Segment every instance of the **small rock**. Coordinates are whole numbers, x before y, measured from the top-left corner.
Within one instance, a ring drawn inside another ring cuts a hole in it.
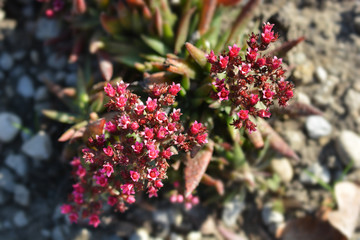
[[[326,82],[327,78],[327,73],[325,69],[322,67],[320,66],[316,68],[315,75],[318,81],[320,81],[322,83]]]
[[[288,130],[284,132],[285,137],[291,148],[295,151],[299,151],[303,149],[305,144],[306,138],[302,131]]]
[[[16,212],[13,218],[13,223],[14,221],[15,226],[19,227],[23,227],[27,225],[28,225],[28,221],[27,216],[26,216],[24,211],[20,211]]]
[[[19,204],[20,205],[24,206],[28,206],[30,202],[30,193],[28,189],[23,185],[18,184],[15,186],[14,193],[14,198],[15,202]]]
[[[51,234],[51,231],[47,229],[43,229],[40,231],[42,236],[46,238],[50,238]]]
[[[318,184],[320,180],[325,183],[329,183],[331,179],[331,176],[329,170],[325,167],[316,162],[317,163],[315,163],[307,168],[307,171],[303,171],[300,175],[300,181],[304,183],[313,184]]]
[[[263,207],[261,215],[262,217],[263,222],[267,225],[269,225],[275,223],[280,223],[284,222],[284,216],[282,213],[273,210],[271,205],[269,204]]]
[[[296,93],[297,99],[298,102],[310,105],[311,104],[311,100],[310,99],[305,93],[301,92],[298,92]]]
[[[355,17],[354,22],[354,26],[356,31],[360,36],[360,16],[356,16],[358,17]]]
[[[33,96],[35,91],[34,88],[32,79],[28,76],[27,75],[23,75],[19,80],[18,84],[17,85],[17,91],[19,94],[25,98],[29,98]]]
[[[44,18],[40,18],[37,23],[36,30],[36,35],[37,39],[42,40],[46,40],[57,37],[60,32],[60,23],[57,21],[52,19]]]
[[[23,177],[25,177],[27,171],[27,167],[26,158],[24,155],[20,154],[10,154],[6,157],[5,162],[5,164],[10,168],[14,170],[18,176]]]
[[[45,132],[41,131],[40,132],[27,141],[22,145],[21,149],[25,154],[34,159],[39,160],[49,160],[49,158],[52,152],[51,139]]]
[[[11,142],[19,132],[19,129],[22,123],[20,118],[16,115],[12,113],[4,112],[0,114],[0,130],[1,128],[0,135],[0,141],[6,143]]]
[[[2,53],[0,57],[0,65],[1,69],[2,69],[6,71],[10,71],[8,70],[12,69],[14,61],[11,55],[7,53]]]
[[[26,51],[22,50],[20,50],[16,52],[13,54],[13,56],[15,60],[21,60],[25,57],[26,53]]]
[[[65,80],[67,76],[66,72],[62,71],[58,71],[55,75],[55,82],[60,82],[64,80],[64,78]]]
[[[80,233],[78,233],[74,239],[75,240],[89,240],[91,236],[91,234],[88,229],[82,228],[84,229],[81,229]]]
[[[315,115],[313,116],[309,116],[306,120],[306,128],[310,138],[316,139],[324,136],[328,136],[331,133],[332,129],[332,128],[330,124],[324,117]]]
[[[293,168],[287,158],[275,158],[271,160],[271,167],[274,173],[276,173],[280,178],[283,182],[287,183],[291,181],[294,175]]]
[[[9,195],[5,192],[1,190],[0,191],[0,205],[2,205],[8,201],[9,199]]]
[[[61,70],[62,69],[66,66],[67,62],[67,61],[66,57],[62,55],[60,57],[57,53],[52,53],[48,59],[48,65],[52,68],[57,70]]]
[[[39,101],[43,101],[47,99],[48,98],[48,94],[47,89],[45,86],[42,86],[38,88],[35,93],[34,99],[39,102]]]
[[[339,157],[340,157],[344,164],[348,165],[352,160],[354,162],[353,163],[356,168],[360,168],[360,136],[353,132],[348,130],[345,130],[341,131],[337,139],[336,140],[336,149],[338,153]]]
[[[64,240],[68,239],[67,235],[68,235],[70,231],[69,227],[65,226],[67,225],[62,225],[60,226],[56,226],[52,231],[51,235],[53,240]]]
[[[32,63],[37,64],[39,63],[39,54],[36,50],[32,50],[30,53],[30,58],[32,62]]]
[[[202,238],[202,236],[201,232],[197,231],[193,231],[191,232],[187,235],[186,240],[201,240]]]
[[[349,89],[346,93],[344,101],[347,108],[349,112],[353,112],[358,113],[360,109],[360,92],[358,92],[352,89]]]
[[[0,170],[0,188],[4,189],[10,192],[14,191],[15,184],[14,182],[14,178],[12,174],[8,169],[3,168],[1,169]]]
[[[236,223],[236,221],[241,213],[245,208],[245,204],[243,200],[240,195],[237,195],[229,201],[225,203],[224,208],[222,212],[222,219],[226,226],[231,227],[235,225]]]
[[[77,78],[77,74],[75,73],[70,73],[72,74],[68,74],[66,77],[65,81],[67,86],[76,86]]]
[[[170,231],[170,220],[167,211],[159,210],[153,212],[153,232],[156,236],[165,238],[169,233]]]
[[[303,64],[296,66],[294,71],[293,76],[304,84],[314,83],[313,82],[313,76],[315,69],[315,68],[312,62],[310,61],[308,61]]]
[[[149,238],[149,234],[146,230],[142,228],[138,228],[135,233],[132,234],[129,238],[129,240],[148,240]]]
[[[6,14],[4,10],[0,9],[0,20],[4,20],[5,18],[5,17]]]
[[[170,236],[170,240],[183,240],[184,238],[182,236],[175,233],[171,233]]]
[[[9,74],[9,77],[14,79],[18,79],[24,74],[25,70],[22,66],[15,66],[11,71]]]

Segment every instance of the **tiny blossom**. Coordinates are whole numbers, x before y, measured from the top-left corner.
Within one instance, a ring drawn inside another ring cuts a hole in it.
[[[224,88],[219,92],[218,93],[219,99],[220,101],[227,100],[228,100],[229,91]]]
[[[175,200],[179,203],[181,203],[185,200],[184,199],[183,195],[179,194],[178,196],[177,194],[177,199]]]
[[[264,118],[268,118],[272,115],[271,114],[268,110],[261,109],[260,111],[259,109],[258,116]]]
[[[67,204],[63,204],[60,208],[61,209],[61,213],[63,214],[67,214],[71,212],[72,208],[71,205]]]
[[[109,196],[108,199],[107,203],[109,204],[107,205],[114,206],[117,202],[118,201],[116,197],[113,196]]]
[[[272,67],[273,69],[277,69],[282,63],[282,58],[280,58],[278,59],[275,55],[272,61]]]
[[[242,48],[238,47],[235,43],[233,46],[228,46],[229,50],[229,55],[230,57],[234,57],[238,55],[241,49]]]
[[[96,183],[101,186],[103,187],[107,186],[108,181],[107,178],[106,178],[102,176],[98,177],[96,177]]]
[[[157,189],[155,187],[151,186],[148,190],[149,198],[155,197],[159,196],[157,194]]]
[[[193,135],[196,135],[201,130],[202,124],[197,122],[196,120],[192,125],[191,124],[190,130]]]
[[[109,121],[110,122],[106,122],[105,126],[105,130],[111,133],[115,132],[117,129],[117,127],[113,122]]]
[[[137,115],[142,115],[145,109],[145,106],[142,104],[135,104],[135,106],[134,110]]]
[[[116,91],[110,83],[107,83],[107,84],[104,88],[105,93],[110,97],[114,97],[116,93]]]
[[[170,86],[169,90],[169,94],[176,96],[177,94],[181,89],[181,88],[180,84],[176,84],[174,83]]]
[[[155,115],[156,119],[160,122],[162,122],[166,120],[167,120],[167,116],[165,112],[159,111],[157,111]]]
[[[103,148],[104,153],[108,156],[111,157],[113,154],[113,148],[112,150],[111,146],[106,147],[108,148]]]
[[[154,185],[158,188],[164,187],[163,186],[163,184],[159,178],[157,181],[156,179]]]
[[[248,74],[251,68],[251,64],[242,63],[242,64],[239,68],[240,71],[242,75],[244,75]]]
[[[266,99],[272,99],[274,94],[276,94],[269,89],[265,89],[267,90],[263,90],[263,97]]]
[[[108,177],[112,176],[111,175],[114,171],[113,166],[109,163],[105,163],[107,164],[103,165],[103,171],[106,175]]]
[[[116,102],[116,106],[119,108],[121,108],[125,107],[127,100],[128,99],[124,96],[122,95],[119,97],[115,98]]]
[[[164,139],[166,136],[168,132],[167,133],[166,127],[165,129],[162,125],[157,132],[157,139]]]
[[[123,115],[119,120],[118,125],[120,127],[123,129],[127,129],[129,124],[130,124],[130,118],[127,116]]]
[[[134,171],[130,171],[130,175],[132,180],[135,182],[137,182],[139,180],[140,176],[140,174],[138,172]]]
[[[173,154],[170,148],[168,148],[162,152],[161,155],[166,159],[170,159],[170,158]]]
[[[171,112],[171,117],[173,121],[179,121],[180,120],[181,112],[180,114],[180,109],[175,110],[174,108],[172,114]]]
[[[124,194],[130,195],[135,193],[134,189],[134,185],[132,184],[125,184],[121,186],[121,188]]]
[[[196,136],[196,140],[198,143],[199,144],[204,144],[208,142],[207,137],[207,133],[203,133],[205,134],[200,134]]]
[[[89,219],[89,224],[94,226],[95,228],[100,224],[100,220],[98,216],[99,215],[93,214],[92,214]]]
[[[147,139],[153,139],[154,137],[154,133],[153,129],[148,128],[146,127],[143,133],[144,137]]]
[[[152,168],[154,169],[148,169],[147,179],[148,178],[150,180],[156,180],[157,176],[158,178],[159,173],[156,168]]]
[[[208,62],[213,63],[217,61],[217,58],[212,49],[210,53],[211,54],[206,54],[206,58],[208,59]]]
[[[156,110],[155,109],[157,108],[157,99],[152,100],[150,97],[149,97],[146,102],[146,109],[148,112],[152,112]]]
[[[229,60],[229,57],[226,57],[220,56],[220,64],[221,68],[226,68]]]
[[[248,119],[248,115],[249,111],[247,110],[241,110],[238,112],[238,116],[241,120],[245,120]]]
[[[126,202],[130,204],[134,203],[136,200],[134,196],[133,195],[129,195],[126,199]]]
[[[140,127],[138,123],[137,122],[133,122],[130,124],[130,128],[134,131],[138,129]]]
[[[137,142],[135,142],[135,144],[131,146],[135,153],[140,154],[142,151],[143,147],[143,143]]]
[[[77,170],[76,173],[80,178],[84,177],[86,174],[86,169],[80,165],[79,165]]]

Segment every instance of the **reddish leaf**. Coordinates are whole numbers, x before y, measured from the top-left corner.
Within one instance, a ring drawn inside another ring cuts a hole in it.
[[[65,142],[71,139],[74,134],[75,134],[76,130],[72,128],[71,128],[67,130],[59,137],[58,141],[61,142]]]
[[[201,184],[202,183],[209,186],[214,186],[216,189],[219,195],[224,195],[224,185],[222,181],[218,179],[214,179],[214,178],[205,173],[202,178],[201,180]]]
[[[300,160],[298,156],[283,139],[279,134],[277,134],[275,130],[264,120],[259,118],[258,121],[258,129],[264,137],[268,137],[270,145],[273,149],[280,153],[284,156],[291,158],[298,161]]]
[[[210,141],[209,142],[202,151],[201,151],[193,158],[190,157],[190,155],[187,155],[187,159],[186,164],[184,171],[185,179],[185,197],[189,196],[192,192],[198,185],[204,174],[210,161],[213,154],[214,146],[214,142]]]
[[[114,35],[120,33],[121,29],[121,25],[119,19],[116,17],[109,16],[104,13],[103,12],[100,16],[100,21],[102,26],[105,31],[111,35]]]
[[[217,0],[217,3],[220,5],[228,6],[232,6],[237,4],[241,2],[243,0]]]
[[[188,11],[185,12],[180,21],[179,24],[177,31],[177,36],[176,36],[174,52],[177,53],[179,53],[180,52],[182,47],[184,44],[188,35],[188,32],[191,18],[194,13],[196,9],[195,6]]]
[[[163,35],[163,21],[159,8],[156,8],[155,11],[154,19],[155,25],[156,30],[158,34],[158,36],[162,37]]]
[[[110,81],[112,77],[113,73],[113,66],[110,60],[110,58],[108,54],[104,52],[100,51],[99,51],[97,55],[98,57],[98,61],[101,72],[103,77],[106,81]]]
[[[167,58],[167,59],[164,65],[167,71],[181,75],[184,75],[188,77],[193,79],[194,78],[196,73],[192,67],[185,61],[180,59]]]
[[[305,40],[305,37],[303,36],[296,39],[283,43],[282,45],[275,49],[270,52],[269,55],[276,55],[280,56],[284,55],[289,51],[296,46],[301,42]]]
[[[290,116],[291,117],[308,116],[313,115],[323,115],[323,112],[319,109],[311,105],[305,103],[299,102],[295,102],[284,108],[282,107],[274,107],[274,110],[279,113],[282,114],[286,114]]]
[[[103,118],[88,124],[86,127],[85,131],[83,135],[83,138],[84,142],[87,142],[89,138],[90,137],[94,137],[97,135],[101,135],[103,132],[104,126],[106,122],[107,121]]]
[[[77,62],[77,61],[82,50],[84,45],[84,40],[81,36],[76,39],[72,49],[71,53],[69,57],[69,63],[73,63]]]
[[[72,11],[72,13],[76,15],[80,15],[85,13],[87,8],[86,3],[86,1],[84,0],[73,0]]]
[[[204,0],[203,3],[203,7],[201,13],[200,23],[199,24],[198,29],[201,35],[202,35],[207,32],[208,29],[213,18],[214,13],[216,8],[217,1],[215,0]]]

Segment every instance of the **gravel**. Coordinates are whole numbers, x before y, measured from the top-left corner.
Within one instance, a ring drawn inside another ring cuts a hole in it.
[[[27,141],[22,144],[21,150],[28,156],[34,159],[39,160],[48,160],[51,155],[52,151],[52,147],[50,138],[48,134],[42,131],[40,131],[40,132]]]
[[[18,94],[25,98],[30,98],[34,96],[35,91],[33,83],[33,80],[27,75],[22,75],[24,76],[20,77],[17,87],[17,90]]]
[[[5,71],[9,71],[13,67],[14,63],[13,56],[8,53],[2,53],[0,56],[0,68]]]
[[[342,130],[336,140],[336,149],[339,156],[343,162],[346,165],[353,161],[353,163],[356,168],[360,168],[360,136],[357,134],[351,131],[347,130]]]
[[[6,168],[2,168],[1,170],[0,168],[0,188],[6,190],[13,193],[15,185],[14,178],[14,177],[11,172],[7,169]]]
[[[14,113],[6,112],[2,112],[4,113],[0,113],[0,130],[1,128],[0,135],[0,142],[8,143],[12,141],[15,138],[19,131],[19,127],[21,126],[22,122],[20,118],[16,115]]]
[[[306,120],[306,127],[309,137],[315,139],[322,137],[327,136],[331,134],[332,128],[330,124],[324,117],[315,115],[313,116],[309,116]]]
[[[28,225],[29,222],[27,217],[24,211],[18,211],[14,214],[13,219],[13,221],[15,225],[16,226],[20,228],[25,226]]]
[[[303,171],[300,175],[300,181],[307,184],[318,184],[319,182],[319,180],[325,183],[329,183],[331,179],[331,176],[329,171],[326,167],[321,165],[317,162],[307,168],[307,171]]]
[[[294,173],[293,169],[288,159],[286,158],[275,158],[271,160],[271,167],[274,173],[276,173],[280,178],[283,182],[287,183],[291,181],[293,177]]]
[[[9,154],[6,158],[5,160],[5,164],[10,168],[15,171],[17,175],[21,177],[25,177],[27,172],[27,161],[25,156],[21,154]]]
[[[36,30],[36,35],[37,39],[42,40],[46,40],[57,37],[59,35],[60,31],[60,24],[58,21],[46,18],[40,18],[37,23]]]
[[[20,205],[23,206],[29,206],[30,200],[30,193],[28,189],[23,185],[18,184],[15,186],[14,193],[14,201]]]

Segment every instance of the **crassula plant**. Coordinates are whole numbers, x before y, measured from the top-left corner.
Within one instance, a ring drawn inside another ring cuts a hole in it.
[[[180,120],[181,114],[180,109],[169,109],[175,103],[175,97],[180,90],[180,85],[175,83],[171,85],[163,84],[150,86],[149,95],[145,103],[141,101],[139,96],[128,90],[129,85],[121,81],[115,87],[108,83],[104,89],[106,94],[110,99],[106,106],[108,110],[115,112],[115,117],[106,123],[102,134],[89,138],[87,146],[82,149],[82,158],[76,158],[71,162],[74,178],[78,181],[73,186],[73,192],[69,195],[70,204],[64,204],[61,209],[63,213],[68,215],[71,222],[77,222],[79,217],[89,219],[89,224],[97,227],[100,222],[99,217],[104,202],[121,212],[127,210],[127,205],[136,202],[135,193],[141,191],[146,192],[150,198],[157,196],[157,192],[163,185],[163,180],[167,178],[168,160],[180,150],[187,152],[208,142],[207,137],[206,127],[196,121],[191,124],[190,128],[186,131]]]

